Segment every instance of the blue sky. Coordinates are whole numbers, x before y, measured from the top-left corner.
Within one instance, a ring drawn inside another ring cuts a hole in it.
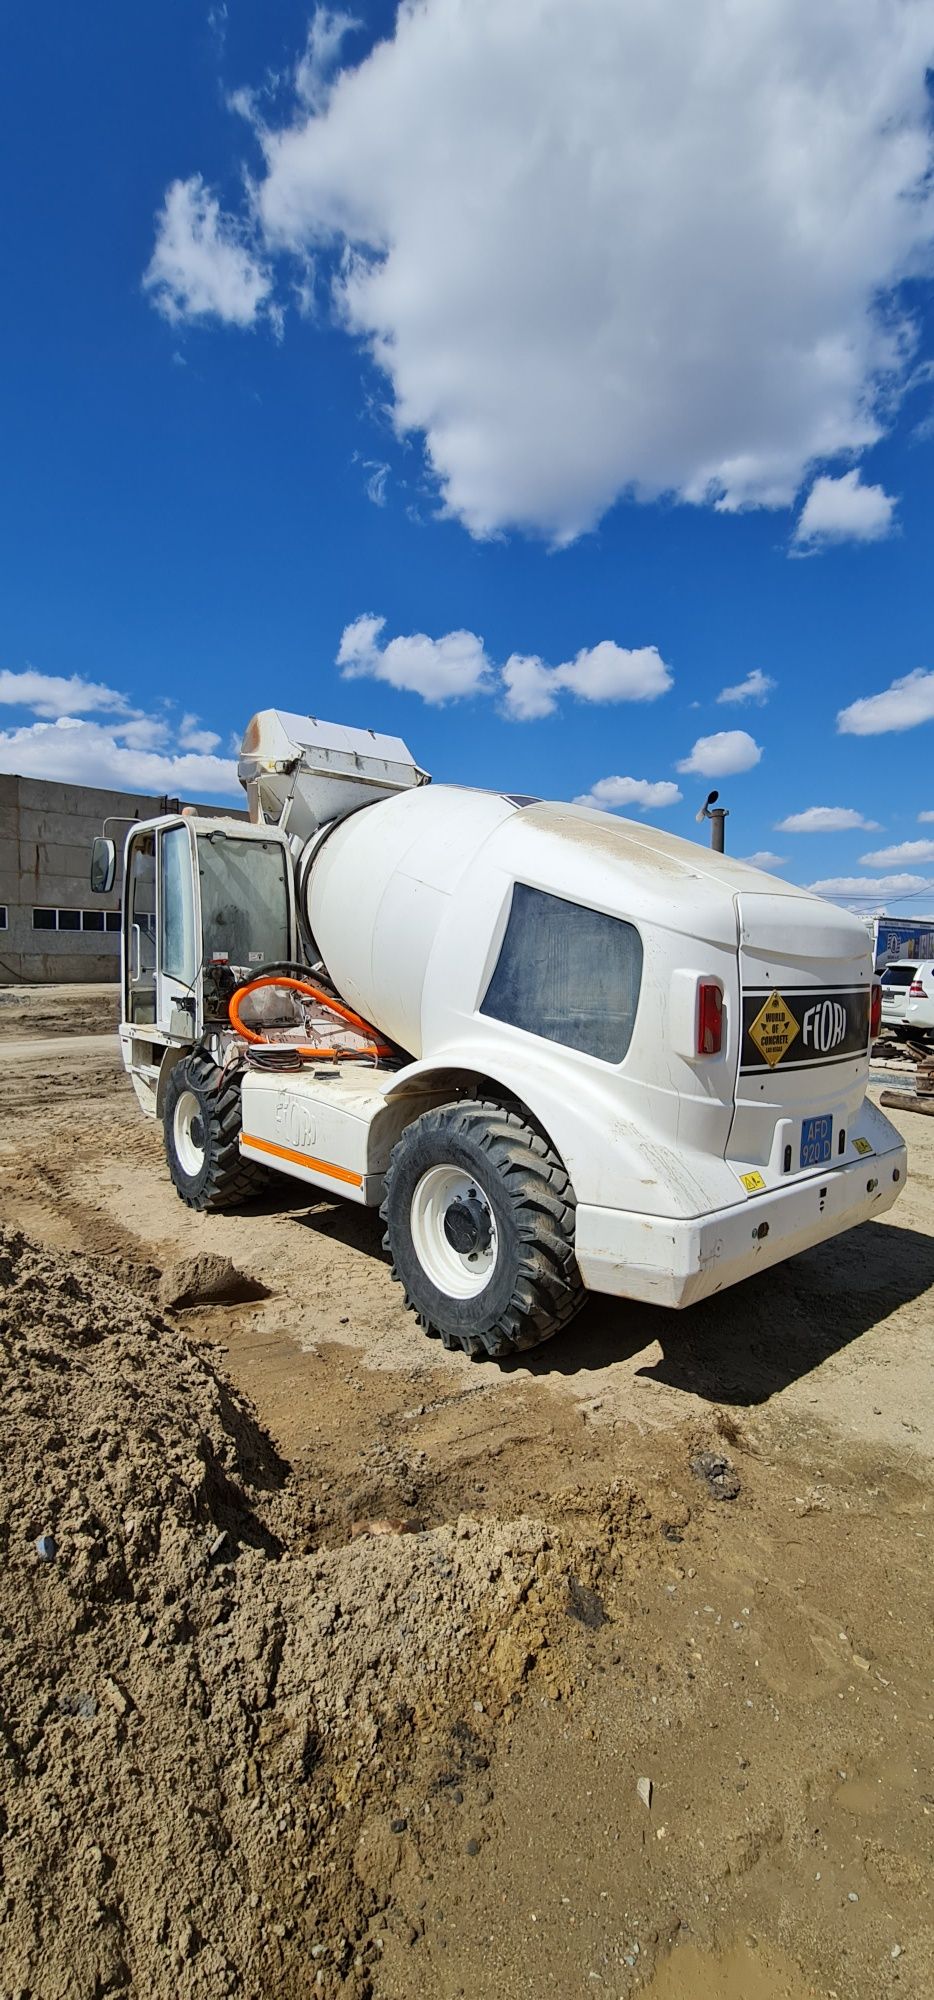
[[[0,85],[3,262],[0,586],[0,768],[215,797],[229,788],[231,744],[255,708],[275,705],[398,732],[437,778],[616,804],[693,838],[696,806],[718,784],[733,852],[781,856],[781,873],[872,907],[934,910],[934,650],[931,643],[934,415],[930,70],[934,62],[934,0],[827,0],[819,33],[806,0],[743,10],[699,0],[686,27],[680,0],[432,0],[401,10],[369,0],[345,14],[244,0],[31,7],[14,0]]]

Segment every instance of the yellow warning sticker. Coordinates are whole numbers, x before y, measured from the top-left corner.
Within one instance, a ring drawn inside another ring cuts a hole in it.
[[[749,1194],[765,1190],[766,1184],[762,1174],[757,1171],[753,1171],[739,1175],[741,1183]]]
[[[863,1137],[858,1137],[854,1139],[854,1149],[861,1155],[865,1155],[870,1154],[873,1150],[872,1143],[867,1139]]]
[[[771,995],[749,1027],[749,1036],[768,1065],[773,1068],[782,1058],[799,1032],[799,1025],[781,994],[776,990]]]

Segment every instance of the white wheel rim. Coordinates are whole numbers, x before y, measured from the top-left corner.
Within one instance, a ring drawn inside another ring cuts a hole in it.
[[[487,1287],[497,1263],[498,1237],[494,1214],[479,1184],[456,1167],[440,1165],[429,1170],[420,1178],[412,1197],[410,1223],[413,1245],[421,1266],[436,1289],[451,1298],[466,1299],[477,1296]],[[475,1247],[458,1248],[449,1233],[469,1235],[472,1222],[476,1238]]]
[[[194,1177],[203,1169],[205,1158],[203,1107],[193,1090],[187,1089],[180,1094],[175,1107],[173,1121],[173,1136],[176,1154],[184,1171]]]

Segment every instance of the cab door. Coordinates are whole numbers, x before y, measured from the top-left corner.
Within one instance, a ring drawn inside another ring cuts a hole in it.
[[[128,1023],[154,1026],[157,1016],[156,968],[157,907],[156,833],[151,827],[132,836],[127,849],[124,897],[123,953],[124,1013]]]
[[[157,835],[158,873],[158,933],[157,992],[159,1025],[168,1035],[186,1040],[194,1039],[199,1023],[199,982],[200,960],[196,931],[195,854],[193,837],[186,822],[177,822],[160,829]]]

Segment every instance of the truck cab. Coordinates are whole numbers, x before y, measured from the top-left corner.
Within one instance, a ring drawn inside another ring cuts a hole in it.
[[[294,962],[297,951],[294,874],[288,840],[276,827],[255,827],[242,820],[199,816],[188,812],[135,825],[127,840],[124,857],[124,907],[121,962],[122,1002],[120,1031],[125,1063],[143,1110],[157,1116],[173,1063],[213,1029],[227,1029],[229,1000],[236,987],[270,966]]]

